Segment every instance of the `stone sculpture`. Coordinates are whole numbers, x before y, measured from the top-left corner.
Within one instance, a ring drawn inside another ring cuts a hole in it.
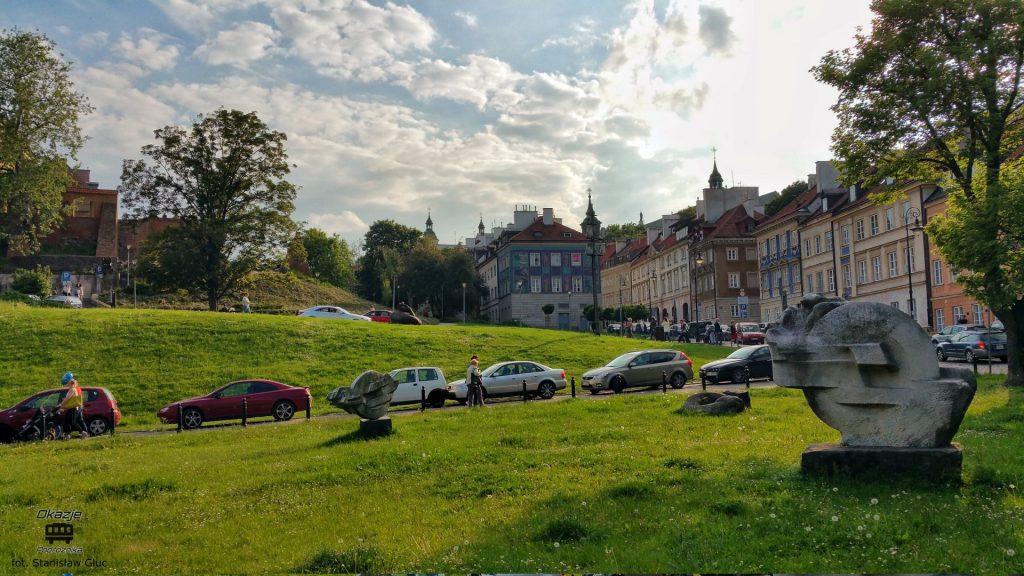
[[[422,320],[418,318],[412,308],[404,302],[400,302],[396,307],[396,310],[392,312],[391,319],[391,324],[416,325],[421,325],[423,324]]]
[[[350,386],[336,388],[329,393],[327,399],[331,404],[353,414],[361,417],[360,428],[361,432],[371,435],[380,435],[389,433],[392,429],[391,420],[387,415],[389,406],[394,392],[397,388],[398,384],[390,375],[368,370],[356,378]]]
[[[737,414],[743,412],[748,405],[749,395],[746,395],[746,400],[738,394],[732,393],[699,392],[688,397],[682,409],[687,412],[702,413],[713,415]]]
[[[916,472],[934,476],[959,475],[963,453],[951,442],[977,389],[973,372],[963,368],[940,368],[928,336],[912,317],[886,304],[828,299],[812,293],[784,313],[781,323],[767,332],[766,338],[772,353],[774,379],[779,386],[802,389],[812,410],[822,421],[841,432],[841,445],[813,445],[803,454],[802,465],[805,472]]]

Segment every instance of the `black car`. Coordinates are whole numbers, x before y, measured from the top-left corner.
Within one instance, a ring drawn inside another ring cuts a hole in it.
[[[965,331],[954,336],[951,341],[939,343],[936,348],[936,355],[940,361],[958,359],[972,363],[977,359],[987,359],[990,355],[994,359],[1007,360],[1008,354],[1006,333],[995,333]]]
[[[701,367],[699,373],[703,389],[709,384],[720,384],[729,382],[749,385],[750,380],[757,379],[772,379],[772,359],[768,345],[746,346],[735,351],[726,358],[708,363]]]

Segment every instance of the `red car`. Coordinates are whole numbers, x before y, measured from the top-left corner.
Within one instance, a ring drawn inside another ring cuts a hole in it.
[[[391,323],[391,316],[392,312],[389,310],[371,310],[364,315],[368,317],[374,322],[387,323]]]
[[[60,404],[67,392],[66,387],[39,392],[6,410],[0,411],[0,441],[10,441],[16,432],[32,419],[39,408],[54,408]],[[121,415],[115,399],[107,389],[98,387],[82,387],[83,397],[83,418],[91,435],[101,435],[110,431],[111,427],[120,423]]]
[[[736,329],[737,333],[736,337],[739,344],[763,344],[765,341],[765,335],[759,324],[744,322],[736,324]]]
[[[183,428],[194,429],[209,421],[237,419],[242,418],[243,404],[242,400],[246,399],[247,418],[273,416],[275,420],[284,421],[290,420],[298,409],[305,410],[308,402],[311,407],[309,388],[300,388],[269,380],[242,380],[229,383],[204,396],[184,400],[167,405],[158,412],[158,418],[165,423],[172,424],[177,423],[179,405],[181,408]]]

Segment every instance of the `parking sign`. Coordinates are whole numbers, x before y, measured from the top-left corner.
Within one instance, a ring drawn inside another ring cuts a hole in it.
[[[70,271],[62,271],[61,274],[61,281],[62,283],[66,283],[71,282],[72,276]]]

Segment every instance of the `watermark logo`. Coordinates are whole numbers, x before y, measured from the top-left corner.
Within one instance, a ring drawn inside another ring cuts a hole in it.
[[[70,545],[74,537],[74,526],[69,523],[52,523],[46,525],[44,531],[44,539],[50,544],[60,541]]]

